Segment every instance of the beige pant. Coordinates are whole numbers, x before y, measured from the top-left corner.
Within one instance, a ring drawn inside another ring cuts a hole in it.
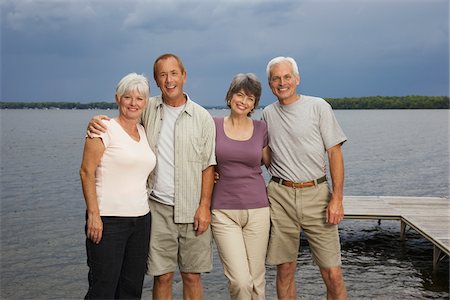
[[[211,227],[225,274],[229,281],[229,290],[231,299],[265,299],[265,261],[270,228],[270,212],[268,207],[253,209],[238,209],[234,210],[226,209],[213,209],[212,215]]]

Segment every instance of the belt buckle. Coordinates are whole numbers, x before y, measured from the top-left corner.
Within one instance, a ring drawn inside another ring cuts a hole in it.
[[[299,188],[311,187],[315,186],[315,182],[307,181],[309,182],[304,182],[294,183],[294,187]]]

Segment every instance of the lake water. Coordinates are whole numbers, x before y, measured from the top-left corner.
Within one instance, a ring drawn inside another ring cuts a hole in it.
[[[82,299],[87,289],[87,270],[84,243],[84,203],[78,174],[80,165],[86,125],[91,116],[98,114],[116,115],[117,111],[83,110],[0,110],[1,152],[1,299]],[[345,195],[449,196],[449,171],[448,110],[339,110],[335,113],[349,140],[343,147],[346,170]],[[448,257],[443,261],[435,274],[432,270],[432,245],[412,230],[408,232],[406,242],[399,239],[400,224],[394,221],[348,221],[340,225],[344,274],[350,299],[449,299],[449,268]],[[325,299],[325,291],[318,269],[311,262],[308,247],[303,247],[299,253],[297,282],[300,299]],[[227,299],[227,286],[218,257],[214,253],[214,271],[203,276],[207,299]],[[267,267],[267,299],[275,299],[275,268]],[[147,277],[144,284],[144,297],[150,299],[152,279]],[[224,115],[227,111],[211,110],[212,115]],[[175,287],[179,292],[180,280],[177,274]],[[180,294],[176,292],[174,298],[179,300]],[[260,110],[253,117],[259,118]]]

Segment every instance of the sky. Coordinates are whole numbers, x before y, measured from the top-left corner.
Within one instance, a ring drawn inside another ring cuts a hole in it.
[[[153,79],[153,62],[162,53],[175,53],[181,57],[187,70],[187,81],[184,87],[191,99],[204,106],[224,105],[224,98],[232,77],[238,73],[254,72],[262,82],[263,90],[260,105],[266,105],[276,100],[267,85],[266,66],[269,60],[277,56],[292,56],[299,65],[301,80],[298,93],[328,98],[375,96],[436,95],[449,95],[449,0],[345,0],[245,0],[119,0],[0,0],[1,30],[1,101],[14,101],[113,102],[116,83],[125,75],[132,72],[143,74],[151,80],[151,95],[161,94]]]

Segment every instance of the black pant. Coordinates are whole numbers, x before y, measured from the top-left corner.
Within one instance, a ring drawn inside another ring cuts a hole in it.
[[[99,244],[93,243],[90,239],[86,239],[87,261],[89,268],[88,280],[89,282],[89,289],[84,299],[140,299],[142,294],[142,289],[146,268],[149,246],[151,219],[150,213],[141,217],[101,217],[103,222],[103,235]]]

